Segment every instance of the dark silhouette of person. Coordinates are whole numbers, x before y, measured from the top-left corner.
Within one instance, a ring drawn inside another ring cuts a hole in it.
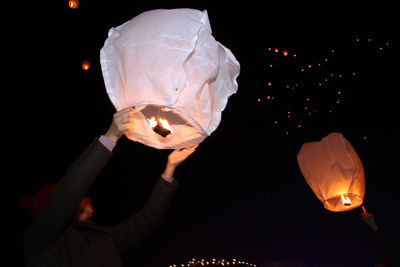
[[[385,265],[377,265],[379,266],[396,267],[400,267],[400,249],[390,236],[380,228],[376,222],[373,214],[366,211],[363,206],[363,212],[361,216],[363,221],[371,228],[376,239],[378,244],[379,248],[383,254],[385,262]]]
[[[96,225],[91,221],[94,211],[91,199],[84,196],[95,180],[95,179],[112,155],[112,149],[132,121],[132,115],[135,108],[129,107],[115,113],[111,124],[107,132],[95,140],[72,164],[57,184],[44,185],[34,197],[24,196],[19,199],[21,205],[27,209],[33,217],[31,224],[27,227],[24,233],[24,255],[26,266],[30,267],[95,266],[109,266],[116,267],[124,265],[120,256],[149,235],[161,222],[166,213],[173,194],[177,187],[177,181],[172,177],[176,167],[195,151],[196,147],[179,150],[175,150],[169,155],[165,170],[156,184],[151,195],[141,211],[124,220],[114,227],[104,227]]]

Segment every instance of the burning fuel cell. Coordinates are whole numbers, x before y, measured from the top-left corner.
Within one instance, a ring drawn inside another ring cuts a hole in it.
[[[345,195],[341,194],[342,204],[347,207],[351,206],[352,204],[352,203],[349,197],[347,196],[343,196]]]
[[[167,120],[159,117],[158,122],[155,117],[151,117],[148,121],[150,126],[153,130],[156,133],[160,135],[165,138],[166,137],[169,135],[172,135],[172,130]]]

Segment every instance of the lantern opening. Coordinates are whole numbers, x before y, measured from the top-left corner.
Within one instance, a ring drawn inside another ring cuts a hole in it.
[[[142,105],[135,105],[135,111],[132,122],[125,133],[128,139],[141,142],[146,142],[146,144],[155,148],[165,149],[170,147],[175,149],[180,148],[185,148],[193,146],[199,143],[207,137],[207,133],[187,114],[179,109],[155,104],[146,104]]]
[[[336,212],[348,211],[356,208],[362,205],[363,201],[362,197],[356,194],[352,193],[349,193],[345,194],[339,194],[331,197],[324,201],[323,203],[326,209]]]

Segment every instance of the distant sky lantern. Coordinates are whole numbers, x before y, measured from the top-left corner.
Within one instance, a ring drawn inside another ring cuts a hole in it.
[[[183,9],[161,9],[144,12],[125,23],[109,30],[108,36],[100,53],[100,59],[106,90],[111,101],[117,110],[132,106],[136,107],[133,121],[125,135],[130,139],[158,149],[177,149],[193,146],[200,143],[217,128],[221,120],[221,114],[227,104],[228,98],[237,91],[238,85],[236,79],[240,71],[240,65],[230,50],[215,40],[212,33],[207,11],[203,11],[185,8]]]
[[[82,62],[82,69],[86,71],[87,70],[90,68],[91,63],[89,61],[85,60]]]
[[[305,179],[317,197],[323,204],[326,209],[335,212],[341,212],[351,210],[362,205],[365,192],[365,185],[364,168],[355,150],[349,142],[339,133],[331,133],[320,141],[316,142],[305,143],[301,149],[297,156],[298,164]]]
[[[71,9],[77,9],[79,5],[79,0],[69,0],[68,5]]]

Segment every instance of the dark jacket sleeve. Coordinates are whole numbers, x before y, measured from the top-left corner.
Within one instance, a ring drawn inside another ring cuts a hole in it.
[[[386,263],[388,267],[400,266],[400,249],[398,246],[388,234],[383,231],[379,229],[379,230],[373,232],[378,243],[378,245],[383,254],[385,259],[385,263]]]
[[[77,208],[80,202],[95,179],[112,154],[109,150],[105,147],[96,139],[89,147],[69,168],[64,176],[59,182],[45,203],[26,230],[24,237],[24,250],[27,257],[35,253],[40,253],[53,244],[58,241],[67,225],[74,219]]]
[[[173,183],[169,183],[162,178],[159,178],[150,197],[146,202],[143,209],[136,214],[125,220],[115,227],[112,233],[113,240],[122,254],[144,239],[159,226],[165,216],[174,193],[177,187],[177,181],[173,181]]]

